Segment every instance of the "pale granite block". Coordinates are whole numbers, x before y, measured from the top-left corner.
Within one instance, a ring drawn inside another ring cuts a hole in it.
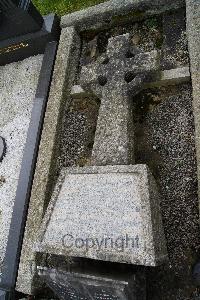
[[[60,181],[57,185],[62,188],[56,187],[53,198],[43,222],[40,241],[36,246],[37,251],[42,252],[61,255],[61,254],[73,257],[82,257],[100,260],[149,266],[155,266],[163,262],[167,256],[159,204],[160,204],[159,197],[155,182],[146,165],[115,166],[71,168],[63,170]]]

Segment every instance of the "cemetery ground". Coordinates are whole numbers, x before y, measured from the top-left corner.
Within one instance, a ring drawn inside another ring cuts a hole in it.
[[[80,22],[76,27],[68,25],[68,18],[62,20],[62,31],[46,111],[32,190],[16,287],[18,291],[28,295],[35,291],[35,299],[55,298],[47,281],[42,281],[35,267],[44,268],[44,278],[59,266],[65,274],[69,271],[80,273],[83,277],[89,273],[95,276],[115,278],[139,272],[146,274],[146,284],[140,287],[147,292],[146,298],[140,295],[135,299],[160,300],[200,300],[200,287],[192,276],[193,267],[200,259],[200,242],[198,184],[193,93],[189,67],[188,33],[186,29],[186,11],[184,6],[171,11],[128,22],[115,17],[115,25],[91,30],[79,31]],[[16,189],[10,179],[11,177],[17,186],[19,172],[25,141],[24,137],[27,133],[32,105],[27,99],[33,99],[43,55],[39,55],[22,61],[0,67],[1,97],[0,128],[9,146],[2,153],[0,168],[0,189],[3,195],[0,218],[4,221],[0,238],[3,242],[0,248],[0,258],[4,256],[10,216]],[[139,241],[144,238],[144,245],[135,252],[131,252],[131,259],[124,250],[120,254],[115,251],[106,253],[90,250],[85,251],[77,247],[70,252],[63,246],[63,237],[70,233],[79,238],[87,237],[88,232],[100,239],[102,234],[115,234],[119,228],[141,235]],[[103,2],[99,0],[72,1],[58,0],[35,0],[34,3],[43,15],[54,11],[61,15]],[[146,67],[152,71],[163,73],[173,70],[184,70],[184,82],[179,71],[172,84],[153,80],[145,74]],[[139,186],[137,177],[141,170],[150,170],[149,182],[141,176]],[[153,200],[149,210],[149,201],[143,202],[147,189]],[[127,88],[136,78],[140,78],[131,89]],[[0,151],[4,146],[4,138],[0,142]],[[157,53],[159,53],[159,68],[157,64]],[[128,175],[137,173],[136,179]],[[138,60],[140,70],[137,74]],[[9,196],[8,189],[14,194]],[[13,199],[9,204],[8,196]],[[7,168],[11,164],[15,169]],[[134,187],[130,190],[130,181]],[[67,288],[60,292],[69,292]],[[145,188],[138,191],[138,186]],[[15,99],[19,100],[16,107]],[[13,192],[9,185],[14,186]],[[157,190],[161,196],[157,196]]]
[[[196,299],[199,294],[199,289],[191,278],[192,267],[199,257],[199,223],[197,181],[197,170],[195,149],[194,122],[192,108],[192,93],[190,81],[186,83],[180,83],[176,86],[150,88],[138,94],[134,99],[135,116],[134,120],[135,130],[135,164],[147,164],[153,173],[162,195],[161,207],[169,257],[169,263],[155,269],[147,268],[147,294],[149,300],[171,299],[182,300]],[[82,37],[82,51],[79,65],[83,67],[97,60],[106,51],[108,39],[126,33],[130,33],[133,45],[137,45],[145,52],[156,50],[161,50],[162,56],[162,70],[171,69],[188,65],[189,61],[185,23],[185,13],[183,9],[163,21],[160,17],[153,17],[141,22],[137,22],[133,25],[119,26],[101,32],[97,34],[86,35]],[[60,135],[60,150],[57,160],[59,170],[73,166],[82,167],[90,165],[95,133],[100,104],[93,96],[83,99],[75,99],[64,111]],[[48,254],[48,266],[53,266],[56,259],[54,255]],[[169,23],[174,22],[176,18],[176,25],[172,34]],[[76,84],[80,83],[77,78]],[[123,272],[123,268],[118,271]]]

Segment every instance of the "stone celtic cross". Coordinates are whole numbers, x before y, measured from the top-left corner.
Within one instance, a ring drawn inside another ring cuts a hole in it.
[[[97,260],[149,266],[156,266],[166,259],[167,255],[159,204],[159,195],[155,181],[146,164],[135,165],[133,155],[134,125],[132,97],[155,80],[154,71],[157,77],[159,66],[159,56],[157,51],[141,54],[137,48],[131,49],[130,36],[126,35],[111,38],[108,42],[107,52],[95,62],[82,68],[80,76],[79,96],[88,96],[93,92],[101,101],[94,142],[91,166],[63,168],[42,225],[39,239],[35,249],[39,252],[54,254],[58,253],[71,257],[88,258]],[[83,244],[90,239],[95,240],[91,247],[77,247],[77,244],[68,239],[69,236],[83,240]],[[120,236],[127,246],[121,251],[114,246]],[[98,242],[102,241],[102,248],[98,248]],[[128,245],[129,235],[131,239],[131,246]],[[111,239],[111,243],[107,246],[107,239]],[[59,237],[68,237],[64,241]],[[76,95],[72,88],[71,95]]]
[[[101,99],[101,103],[98,120],[92,156],[92,164],[99,165],[125,165],[134,163],[134,135],[132,105],[130,96],[134,96],[143,89],[143,84],[151,80],[153,72],[159,69],[159,56],[156,50],[146,53],[142,53],[135,47],[130,47],[130,34],[125,34],[120,36],[109,38],[106,54],[100,57],[97,61],[82,68],[80,79],[81,86],[86,90],[92,92]]]

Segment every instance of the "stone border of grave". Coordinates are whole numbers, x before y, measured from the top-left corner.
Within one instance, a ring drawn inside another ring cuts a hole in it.
[[[195,143],[196,147],[197,167],[198,176],[199,194],[200,198],[200,2],[193,0],[186,0],[186,7],[187,23],[188,41],[190,60],[190,71],[192,80],[193,94],[193,107],[195,126]]]
[[[40,137],[48,96],[49,86],[51,81],[51,77],[55,60],[58,42],[56,41],[52,41],[46,45],[44,56],[38,82],[34,103],[31,115],[30,125],[28,130],[26,143],[24,151],[22,163],[19,180],[17,188],[11,223],[5,256],[4,263],[0,270],[2,274],[0,284],[0,299],[10,299],[10,297],[14,297],[14,293],[16,282],[23,239],[30,195],[35,168]]]
[[[112,0],[89,8],[85,10],[79,11],[62,17],[61,22],[61,27],[63,28],[73,26],[79,31],[103,29],[111,27],[116,24],[123,23],[125,18],[126,21],[136,21],[141,20],[150,16],[159,14],[163,13],[167,11],[174,10],[185,6],[185,1],[183,0],[169,1],[171,0],[160,0],[156,1],[144,0]]]
[[[57,174],[58,168],[56,164],[56,155],[58,152],[58,143],[59,139],[61,122],[63,114],[62,106],[69,106],[70,102],[70,93],[76,74],[78,62],[80,43],[79,33],[82,31],[93,31],[108,28],[112,26],[117,22],[127,21],[126,14],[128,14],[128,20],[139,20],[168,11],[183,7],[185,7],[185,0],[178,0],[173,2],[164,0],[160,0],[155,3],[148,0],[112,0],[91,8],[62,17],[61,24],[62,29],[60,41],[47,108],[41,140],[39,153],[30,202],[28,217],[22,252],[17,284],[17,290],[28,294],[32,294],[34,288],[33,283],[34,271],[36,267],[36,255],[33,250],[33,246],[37,238],[37,234],[40,228],[47,202],[57,179]],[[200,65],[198,60],[199,56],[199,27],[197,15],[200,17],[200,6],[193,0],[186,0],[187,6],[187,28],[189,35],[189,45],[191,61],[191,69],[193,81],[194,97],[194,112],[196,120],[196,139],[198,161],[200,167],[200,141],[198,141],[200,137],[200,112],[198,106],[200,91]],[[199,166],[199,178],[200,176],[200,168]]]
[[[33,183],[28,216],[22,251],[21,255],[20,266],[18,271],[17,290],[26,294],[32,294],[32,283],[35,272],[35,264],[36,256],[33,250],[33,245],[37,237],[37,233],[40,228],[46,206],[46,202],[53,185],[57,178],[57,167],[55,158],[58,151],[58,146],[59,134],[63,111],[62,107],[65,105],[69,105],[69,98],[66,96],[70,94],[70,89],[74,81],[78,64],[79,51],[81,43],[80,39],[76,31],[73,27],[65,28],[61,33],[60,42],[57,55],[47,107],[40,144],[36,169]]]

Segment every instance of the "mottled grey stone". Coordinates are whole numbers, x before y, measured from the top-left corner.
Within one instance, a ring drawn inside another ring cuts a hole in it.
[[[75,99],[79,99],[84,98],[90,96],[91,96],[91,94],[87,92],[79,85],[76,85],[72,87],[71,94],[74,100]]]
[[[166,86],[175,85],[186,82],[189,82],[191,79],[189,66],[184,66],[186,67],[182,67],[174,69],[159,71],[156,73],[154,78],[151,79],[154,81],[150,82],[144,83],[144,89],[149,89],[147,88]],[[75,85],[74,87],[73,85],[71,92],[71,96],[75,99],[81,99],[85,97],[91,96],[93,95],[89,92],[85,91],[80,85]]]
[[[133,137],[134,130],[131,98],[143,89],[145,83],[152,81],[152,74],[159,69],[159,54],[156,50],[148,53],[140,53],[139,48],[130,48],[130,37],[128,33],[120,36],[114,37],[109,39],[106,54],[100,57],[98,61],[82,68],[80,80],[81,85],[84,89],[94,93],[101,98],[101,102],[92,156],[92,164],[99,165],[115,165],[130,164],[134,162],[133,153],[134,153],[133,146],[134,142]]]
[[[38,236],[38,232],[42,220],[47,199],[50,191],[54,184],[58,168],[56,159],[56,155],[58,155],[58,149],[59,145],[58,138],[64,110],[63,107],[67,107],[69,105],[70,101],[69,95],[74,81],[77,69],[80,46],[80,39],[73,27],[62,29],[54,70],[44,123],[43,126],[43,131],[40,143],[40,147],[30,201],[25,233],[21,255],[19,270],[18,269],[17,289],[26,294],[32,294],[34,271],[34,267],[36,264],[36,256],[33,249],[33,245]]]
[[[19,62],[15,62],[4,66],[0,66],[0,136],[4,138],[6,142],[6,154],[0,164],[0,247],[0,278],[1,276],[1,267],[4,260],[7,244],[12,216],[13,209],[20,173],[24,150],[26,143],[27,135],[30,122],[35,93],[42,63],[43,55],[31,57]]]
[[[61,254],[73,257],[83,257],[107,261],[142,265],[149,266],[155,266],[161,263],[166,259],[167,255],[160,211],[160,200],[155,182],[146,165],[131,165],[127,166],[113,166],[72,168],[64,169],[61,176],[43,222],[40,240],[36,245],[36,251],[54,254]]]
[[[162,67],[164,69],[170,69],[182,66],[184,66],[189,63],[188,48],[186,32],[186,27],[185,8],[181,8],[183,9],[176,10],[172,12],[164,14],[163,17],[163,39],[162,54],[163,52]]]
[[[158,72],[156,76],[155,75],[155,80],[146,84],[145,83],[145,88],[157,87],[175,85],[180,84],[185,82],[189,82],[191,79],[189,66],[184,66],[186,67],[174,68],[176,69],[165,70]]]
[[[6,148],[5,140],[1,137],[0,138],[0,163],[2,161],[5,154]]]
[[[200,100],[200,5],[199,1],[193,0],[186,0],[186,6],[187,26],[188,44],[189,48],[190,62],[190,68],[192,80],[193,92],[193,106],[195,126],[195,138],[197,158],[198,177],[199,189],[200,191],[200,104],[199,106]]]
[[[101,4],[91,7],[87,9],[63,16],[61,20],[61,25],[63,28],[69,26],[74,26],[80,31],[91,29],[106,28],[112,26],[120,21],[127,13],[131,20],[137,20],[149,16],[157,14],[179,8],[185,6],[185,0],[177,0],[173,1],[169,0],[159,0],[155,1],[147,0],[112,0]]]
[[[138,272],[132,273],[132,275],[123,274],[123,280],[122,278],[122,274],[116,278],[110,278],[105,276],[94,276],[84,273],[76,273],[62,272],[57,270],[45,268],[38,268],[38,272],[41,278],[54,292],[60,299],[75,300],[95,300],[99,299],[104,300],[146,300],[146,291],[145,293],[146,282],[145,277],[142,271],[139,275]]]

